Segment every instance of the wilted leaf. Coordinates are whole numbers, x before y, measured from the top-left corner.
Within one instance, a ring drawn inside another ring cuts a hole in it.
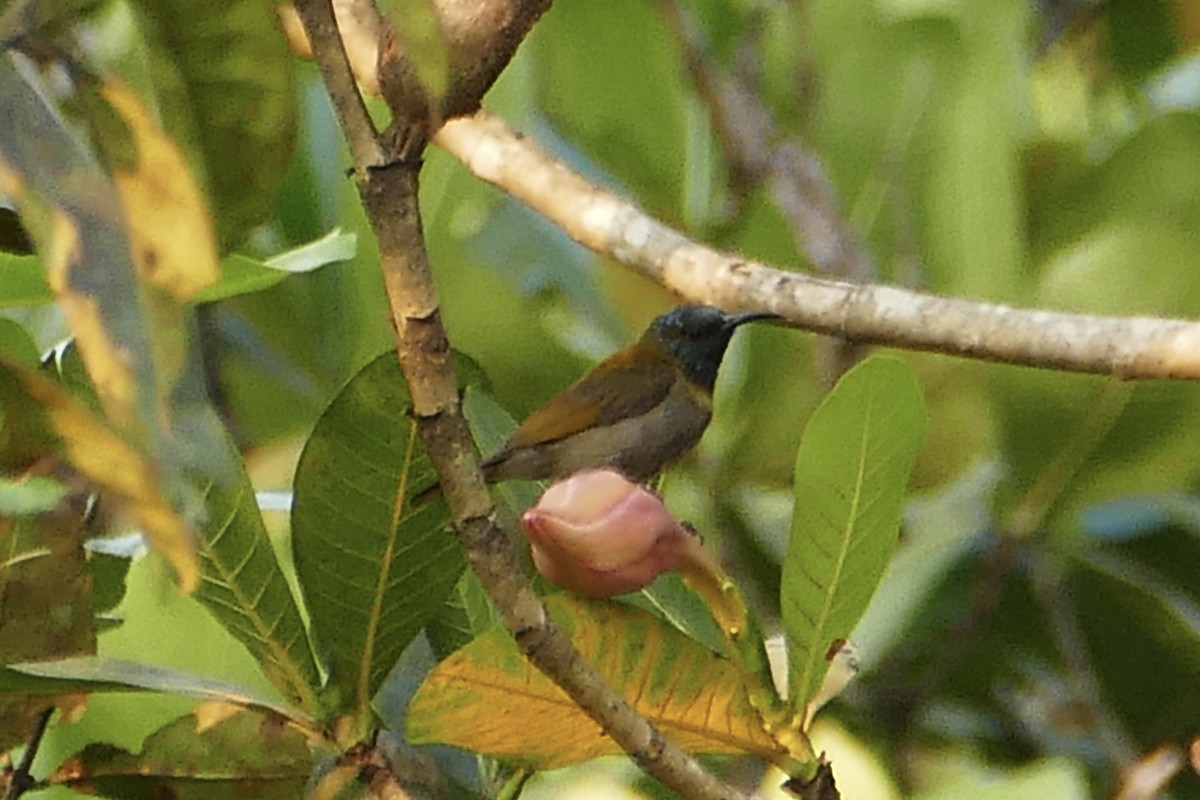
[[[108,416],[117,428],[139,440],[159,435],[158,378],[152,355],[156,350],[151,332],[135,300],[143,294],[132,263],[118,193],[93,157],[70,132],[22,72],[11,52],[0,58],[0,103],[8,112],[0,117],[0,189],[14,199],[36,242],[48,280],[74,334]]]
[[[80,71],[75,76],[76,97],[89,124],[95,148],[111,176],[98,167],[96,155],[84,148],[37,89],[37,78],[10,54],[0,60],[0,92],[9,111],[0,123],[0,175],[35,237],[50,286],[74,333],[79,351],[113,432],[102,432],[103,446],[90,446],[79,434],[95,428],[94,421],[60,406],[29,380],[23,390],[54,412],[54,432],[76,468],[105,488],[121,485],[118,494],[132,504],[151,541],[173,561],[186,588],[194,585],[195,572],[186,525],[203,517],[202,499],[192,476],[199,473],[217,480],[232,472],[235,460],[215,444],[219,438],[197,359],[189,359],[190,318],[187,303],[200,288],[216,279],[215,253],[209,218],[185,163],[131,92],[118,83],[100,83]],[[109,471],[118,449],[124,462],[139,461],[136,476]]]
[[[789,646],[792,707],[800,711],[819,688],[827,668],[826,655],[833,641],[847,638],[870,600],[896,545],[905,490],[917,454],[925,438],[927,423],[921,390],[909,366],[895,358],[875,356],[848,372],[813,414],[805,430],[797,458],[795,478],[796,499],[781,592],[781,605]]]
[[[329,659],[331,684],[341,692],[340,706],[367,721],[370,701],[406,645],[438,611],[466,566],[457,538],[445,528],[449,518],[444,500],[438,497],[415,509],[410,502],[415,492],[434,483],[434,473],[416,438],[416,422],[409,414],[410,399],[395,354],[388,352],[367,365],[341,391],[321,417],[303,451],[296,473],[292,525],[296,570],[308,604],[317,647]]]
[[[106,148],[119,144],[97,138],[98,145],[107,157],[109,169],[122,202],[130,241],[132,258],[141,280],[162,289],[177,303],[187,302],[218,279],[215,238],[206,204],[182,155],[151,118],[148,110],[127,86],[117,81],[110,81],[98,86],[98,94],[124,124],[129,140],[119,143],[129,147],[129,152],[111,153]]]
[[[619,604],[587,601],[559,594],[546,600],[552,615],[580,651],[615,689],[678,745],[689,752],[777,754],[778,746],[765,732],[746,699],[741,677],[730,662],[686,637],[648,613]],[[544,770],[595,757],[622,753],[618,745],[561,690],[522,656],[506,629],[498,626],[436,666],[411,702],[407,715],[408,737],[414,743],[442,742]]]
[[[141,526],[154,546],[175,568],[182,586],[189,590],[196,585],[199,573],[192,534],[181,518],[165,499],[154,467],[144,456],[117,436],[58,382],[0,360],[0,405],[5,411],[4,427],[23,437],[31,437],[23,446],[33,451],[45,448],[47,452],[56,452],[85,477],[125,503],[131,515]]]
[[[96,644],[90,588],[82,547],[83,509],[79,502],[58,504],[50,512],[13,520],[0,515],[0,665],[29,660],[49,659],[94,653]],[[75,704],[79,698],[63,699],[73,691],[69,689],[58,692],[10,693],[0,692],[0,752],[27,738],[32,719],[45,708],[65,702]]]
[[[212,800],[252,797],[285,800],[301,797],[316,762],[304,736],[269,716],[239,710],[231,716],[219,715],[215,724],[206,718],[207,708],[201,707],[194,713],[171,723],[150,736],[138,755],[106,744],[93,744],[63,764],[49,780],[51,784],[67,786],[78,791],[114,797],[152,798],[164,797]]]
[[[292,60],[284,38],[277,29],[273,5],[252,0],[223,0],[198,5],[187,0],[139,0],[133,3],[153,64],[152,72],[167,132],[193,155],[193,162],[207,188],[222,253],[241,242],[251,228],[262,222],[274,206],[290,160],[297,124]]]

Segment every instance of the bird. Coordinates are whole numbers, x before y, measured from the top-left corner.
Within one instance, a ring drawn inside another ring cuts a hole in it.
[[[713,391],[719,367],[736,328],[751,321],[780,319],[779,315],[763,312],[729,314],[708,305],[681,305],[656,318],[637,341],[609,356],[573,384],[529,415],[497,452],[481,462],[484,477],[489,484],[510,480],[554,480],[588,469],[612,468],[636,483],[647,483],[695,447],[711,420]]]

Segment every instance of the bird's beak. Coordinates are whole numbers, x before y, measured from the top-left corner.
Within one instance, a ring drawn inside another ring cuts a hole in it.
[[[777,314],[766,312],[746,312],[746,313],[730,315],[726,318],[725,328],[733,329],[745,323],[763,320],[779,320],[783,318]]]

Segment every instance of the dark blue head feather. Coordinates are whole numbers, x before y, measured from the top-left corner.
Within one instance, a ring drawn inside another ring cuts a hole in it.
[[[698,386],[711,393],[714,386],[719,366],[736,328],[743,323],[759,319],[778,318],[773,314],[754,312],[732,316],[712,306],[689,305],[677,307],[655,319],[644,335],[659,340],[678,361],[685,376]]]

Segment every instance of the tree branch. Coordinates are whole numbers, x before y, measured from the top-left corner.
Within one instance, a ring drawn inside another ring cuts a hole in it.
[[[346,136],[354,164],[364,173],[370,167],[382,165],[384,157],[377,132],[356,85],[331,2],[303,2],[294,3],[308,38],[306,42],[318,64],[340,126]]]
[[[442,325],[423,236],[417,198],[419,164],[407,161],[380,166],[377,155],[381,148],[379,137],[366,118],[340,110],[355,107],[355,99],[335,97],[339,93],[356,91],[340,42],[330,42],[324,30],[334,19],[327,0],[299,0],[296,4],[347,136],[352,143],[359,191],[376,235],[401,364],[407,380],[422,441],[437,472],[458,533],[469,560],[527,658],[554,681],[649,773],[686,798],[735,799],[745,796],[715,778],[674,745],[609,687],[551,620],[527,579],[512,541],[496,521],[460,405],[448,341]],[[395,119],[392,128],[419,121]],[[374,146],[354,146],[370,137]]]
[[[1153,378],[1200,379],[1200,324],[1188,321],[1141,317],[1107,317],[1021,308],[942,297],[879,284],[856,284],[789,272],[735,255],[718,252],[696,242],[652,218],[625,199],[592,184],[490,113],[484,112],[447,122],[434,141],[461,161],[475,174],[543,214],[582,245],[628,266],[691,301],[711,303],[732,309],[763,309],[780,315],[796,327],[853,341],[1021,365],[1114,376],[1123,379]]]
[[[753,182],[764,184],[793,233],[797,249],[805,255],[818,273],[863,284],[876,276],[874,265],[841,212],[837,194],[818,157],[795,136],[785,138],[770,110],[750,87],[715,67],[707,56],[707,43],[680,0],[660,0],[664,15],[677,33],[695,87],[722,142],[725,154],[733,170]]]
[[[734,173],[754,185],[764,185],[791,230],[797,251],[803,253],[819,274],[862,284],[876,278],[875,266],[841,210],[837,193],[819,158],[796,136],[785,138],[769,108],[748,83],[718,69],[707,55],[708,46],[699,28],[679,0],[659,0],[664,14],[679,40],[695,87],[721,140],[727,162]],[[838,337],[822,339],[819,355],[821,379],[829,388],[865,354],[865,349]]]

